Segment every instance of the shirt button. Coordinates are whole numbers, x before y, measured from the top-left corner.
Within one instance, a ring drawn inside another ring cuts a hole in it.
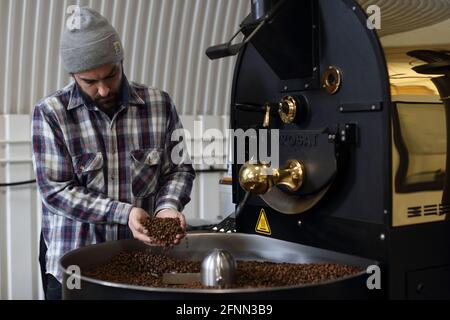
[[[110,176],[110,178],[113,182],[115,178],[114,176]]]

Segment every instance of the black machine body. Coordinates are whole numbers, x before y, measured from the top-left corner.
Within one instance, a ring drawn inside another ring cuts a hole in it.
[[[450,224],[448,220],[446,165],[449,136],[446,130],[446,105],[440,101],[430,102],[429,97],[402,100],[392,89],[400,89],[389,70],[389,50],[383,47],[376,32],[367,27],[367,14],[354,0],[285,0],[277,7],[277,1],[262,1],[241,25],[242,33],[249,39],[240,50],[235,69],[231,101],[231,129],[254,130],[242,146],[234,139],[233,200],[237,206],[245,197],[246,203],[236,220],[236,232],[251,233],[378,260],[383,270],[382,297],[395,299],[450,298],[450,285],[442,286],[444,279],[450,280]],[[259,163],[261,151],[254,157],[251,151],[253,143],[258,151],[264,146],[270,159],[275,159],[280,168],[287,163],[292,165],[275,172],[292,175],[287,178],[266,178],[267,189],[264,194],[254,194],[242,188],[243,179],[255,184],[251,177],[242,177],[243,166],[248,162]],[[449,55],[421,52],[402,53],[406,60],[412,55],[424,62],[437,66],[410,72],[439,73],[440,90],[430,90],[430,95],[441,99],[450,86],[448,67]],[[263,212],[270,229],[259,228],[258,223]],[[297,160],[301,165],[293,175],[292,160]],[[266,15],[271,17],[258,31],[254,32]],[[427,124],[427,117],[440,120],[439,124]],[[441,148],[428,146],[432,139],[438,141]],[[277,147],[268,136],[275,132]],[[269,14],[274,7],[277,11],[274,15]]]

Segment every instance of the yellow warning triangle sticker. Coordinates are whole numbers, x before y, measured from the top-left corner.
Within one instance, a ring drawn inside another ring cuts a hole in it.
[[[258,233],[266,234],[267,235],[271,235],[271,231],[267,218],[266,214],[264,209],[261,209],[257,223],[255,230]]]

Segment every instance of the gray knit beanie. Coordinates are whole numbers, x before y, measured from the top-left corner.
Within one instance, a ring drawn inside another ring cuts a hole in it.
[[[94,69],[102,65],[106,64],[119,62],[123,60],[123,47],[118,34],[115,30],[104,17],[94,10],[86,7],[77,7],[72,16],[68,19],[63,32],[60,45],[60,52],[64,67],[68,73],[78,73]]]

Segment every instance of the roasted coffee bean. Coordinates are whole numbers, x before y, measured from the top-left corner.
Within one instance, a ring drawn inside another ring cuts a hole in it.
[[[192,288],[203,288],[200,282],[187,285],[168,285],[162,283],[162,274],[171,272],[184,273],[200,273],[201,262],[181,260],[164,255],[143,251],[145,252],[123,252],[115,256],[109,261],[90,270],[85,271],[86,276],[100,280],[127,284],[151,287]],[[273,287],[294,286],[308,284],[315,284],[340,278],[362,272],[361,268],[353,266],[336,264],[302,264],[249,261],[237,261],[236,282],[231,288],[256,288]]]
[[[169,246],[173,244],[177,234],[182,234],[183,230],[181,226],[179,218],[157,218],[149,217],[142,222],[142,224],[147,231],[149,236],[157,242],[164,246]]]

